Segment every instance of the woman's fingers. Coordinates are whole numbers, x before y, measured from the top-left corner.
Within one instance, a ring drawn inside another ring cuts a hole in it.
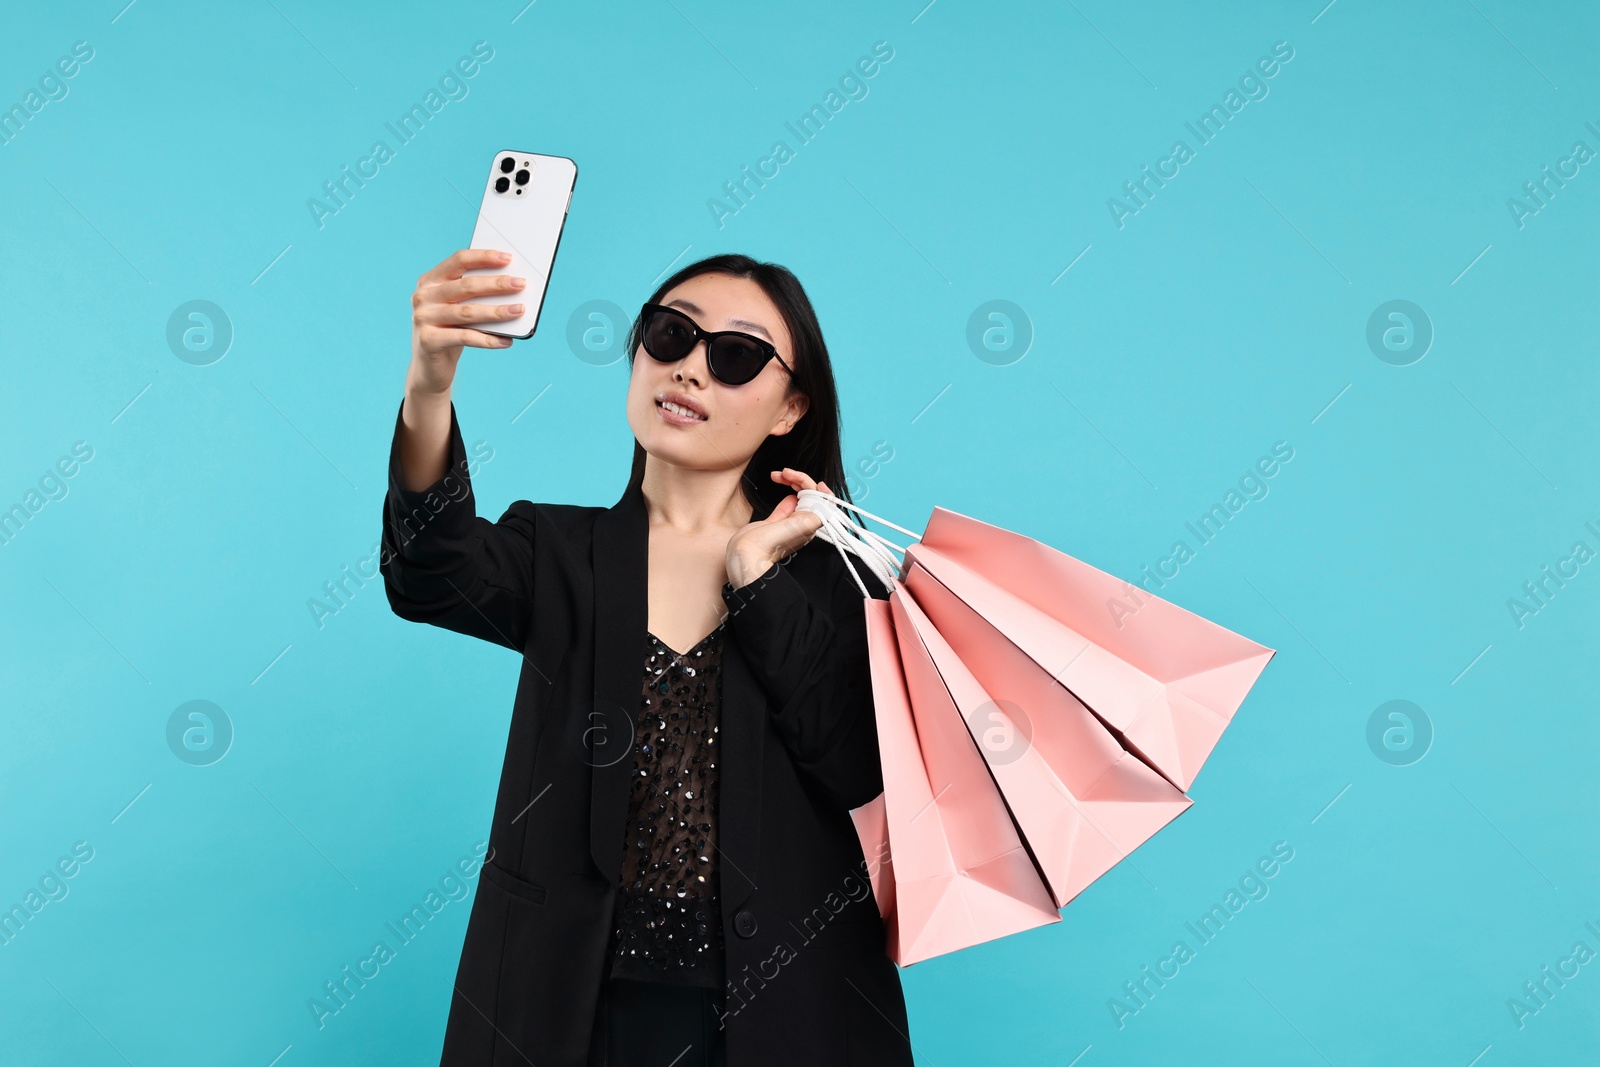
[[[785,555],[797,550],[810,541],[822,524],[821,518],[812,513],[797,511],[786,520],[783,530],[784,535],[780,554]]]
[[[423,303],[416,308],[413,315],[414,326],[428,325],[451,326],[514,318],[523,313],[523,304],[493,305],[437,303]]]
[[[423,274],[418,281],[418,289],[446,281],[461,278],[465,270],[503,266],[511,261],[511,255],[505,251],[490,249],[460,249]]]
[[[817,484],[805,473],[789,468],[784,468],[779,471],[772,472],[773,479],[798,489],[816,488]]]
[[[804,489],[814,489],[828,494],[833,495],[825,482],[814,481],[809,475],[791,468],[783,468],[782,470],[772,472],[771,476],[774,480],[787,485],[798,491]]]
[[[518,291],[526,287],[526,279],[518,276],[506,275],[476,275],[469,277],[449,280],[418,290],[419,298],[426,302],[454,303],[470,297]]]
[[[471,329],[431,325],[417,326],[416,332],[419,341],[428,348],[434,351],[460,346],[491,348],[506,348],[512,343],[512,339]]]
[[[463,348],[506,349],[513,339],[470,328],[470,324],[504,320],[522,314],[523,307],[457,303],[473,295],[514,292],[524,285],[523,279],[500,275],[464,275],[468,270],[501,268],[511,261],[511,254],[495,249],[460,249],[420,276],[411,298],[413,311],[412,366],[407,383],[434,393],[446,393],[452,384]]]
[[[793,494],[786,496],[775,505],[766,522],[777,529],[780,535],[779,545],[783,548],[785,554],[806,543],[822,524],[821,518],[813,513],[798,511],[798,497]],[[809,486],[800,486],[797,488],[809,488]]]

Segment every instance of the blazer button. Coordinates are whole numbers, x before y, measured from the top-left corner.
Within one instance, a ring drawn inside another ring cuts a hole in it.
[[[747,909],[737,912],[734,918],[734,925],[735,931],[740,937],[751,938],[757,931],[757,922],[753,912]]]

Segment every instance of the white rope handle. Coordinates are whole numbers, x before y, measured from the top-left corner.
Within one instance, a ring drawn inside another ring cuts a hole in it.
[[[847,509],[906,534],[914,540],[920,540],[919,534],[871,513],[830,493],[814,489],[803,489],[798,492],[797,510],[816,514],[823,522],[815,536],[834,544],[863,597],[870,597],[870,593],[846,555],[847,548],[862,560],[886,588],[892,588],[904,564],[893,553],[905,554],[905,547],[894,543],[854,521],[842,509]]]

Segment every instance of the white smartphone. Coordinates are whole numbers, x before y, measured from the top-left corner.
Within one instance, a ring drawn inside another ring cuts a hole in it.
[[[508,150],[495,154],[485,186],[470,249],[501,249],[514,257],[507,265],[467,270],[464,275],[513,275],[527,278],[527,285],[519,291],[473,297],[464,302],[494,305],[524,303],[524,313],[516,318],[476,324],[472,327],[484,332],[519,339],[529,339],[536,329],[576,180],[577,166],[571,158]]]

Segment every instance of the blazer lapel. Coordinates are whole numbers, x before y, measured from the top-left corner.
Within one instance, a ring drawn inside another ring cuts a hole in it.
[[[648,518],[641,488],[631,485],[615,505],[596,516],[593,540],[594,705],[585,735],[591,770],[590,827],[591,853],[598,870],[609,880],[620,876],[648,623]],[[756,887],[760,839],[761,778],[764,755],[766,698],[731,634],[725,643],[720,739],[723,750],[718,815],[720,898],[725,913],[739,908]],[[761,506],[752,517],[758,519],[770,514],[771,506]]]
[[[620,878],[637,709],[641,699],[641,681],[646,645],[648,594],[648,522],[641,489],[631,485],[616,504],[596,517],[593,540],[594,704],[585,733],[587,754],[591,767],[590,835],[592,856],[600,872],[610,879]]]

